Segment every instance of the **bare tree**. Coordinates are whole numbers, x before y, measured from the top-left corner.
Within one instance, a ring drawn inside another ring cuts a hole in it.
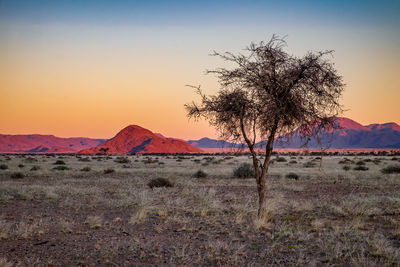
[[[283,50],[286,44],[285,40],[274,35],[269,42],[252,43],[246,48],[247,54],[219,53],[215,52],[211,54],[234,64],[233,69],[221,68],[205,72],[216,75],[221,86],[217,95],[207,96],[197,87],[197,92],[201,97],[201,104],[192,103],[185,105],[189,118],[204,118],[217,129],[223,139],[246,143],[251,153],[257,186],[259,203],[258,215],[261,215],[265,197],[265,188],[269,164],[273,148],[274,140],[278,137],[290,137],[295,129],[308,141],[310,136],[315,136],[322,130],[332,129],[336,116],[343,111],[338,101],[344,89],[342,77],[338,75],[333,63],[326,59],[326,55],[331,55],[333,51],[309,52],[304,57],[297,57],[290,55]],[[265,158],[261,161],[259,152],[256,147],[257,141],[265,141]]]

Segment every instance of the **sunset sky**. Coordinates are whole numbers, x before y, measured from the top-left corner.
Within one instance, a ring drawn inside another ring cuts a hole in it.
[[[193,90],[184,85],[201,85],[205,93],[212,94],[219,90],[216,77],[203,75],[205,70],[226,66],[220,59],[208,56],[213,50],[221,51],[241,52],[252,41],[269,40],[274,33],[283,36],[287,35],[287,52],[300,56],[311,50],[315,51],[330,49],[335,50],[333,61],[347,86],[341,102],[347,110],[343,115],[364,124],[391,122],[400,123],[400,1],[165,1],[102,1],[54,0],[40,1],[0,0],[0,134],[52,134],[63,137],[82,136],[101,138],[110,138],[127,125],[136,124],[167,136],[186,139],[196,139],[204,136],[215,137],[217,133],[205,122],[194,122],[187,119],[183,104],[199,99]]]

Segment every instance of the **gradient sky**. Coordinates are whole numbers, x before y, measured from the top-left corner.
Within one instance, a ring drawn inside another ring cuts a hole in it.
[[[215,76],[204,76],[205,69],[227,66],[220,59],[208,56],[213,50],[220,51],[240,52],[252,41],[268,40],[274,33],[282,36],[287,35],[287,51],[299,56],[310,50],[335,49],[334,61],[347,86],[341,102],[347,110],[343,115],[364,124],[391,122],[400,123],[400,1],[175,1],[101,1],[55,0],[40,1],[0,0],[0,134],[27,134],[31,133],[52,134],[63,137],[82,136],[101,138],[110,138],[127,125],[136,124],[167,136],[193,140],[204,136],[215,137],[217,133],[205,122],[194,122],[187,119],[183,105],[199,98],[186,84],[201,85],[207,94],[213,94],[219,89]]]

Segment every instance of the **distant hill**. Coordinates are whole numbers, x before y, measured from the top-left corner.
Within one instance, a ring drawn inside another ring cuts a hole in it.
[[[235,148],[239,146],[241,146],[240,145],[222,140],[216,140],[205,137],[198,140],[189,140],[188,143],[196,147],[201,148]]]
[[[88,148],[95,147],[105,142],[105,140],[101,139],[95,139],[79,137],[73,138],[63,138],[50,135],[30,134],[32,135],[6,135],[0,134],[0,153],[67,153],[76,152]]]
[[[400,127],[397,123],[372,124],[364,126],[357,122],[348,118],[337,118],[337,125],[341,128],[332,132],[323,132],[320,137],[324,148],[340,149],[361,148],[375,148],[377,149],[400,148]],[[207,138],[206,137],[198,140],[189,140],[188,142],[193,145],[204,149],[211,148],[228,148],[237,147],[238,144]],[[289,143],[279,142],[275,142],[274,147],[277,148],[303,148],[304,141],[295,130],[293,137]],[[308,143],[307,148],[321,148],[314,137]],[[255,145],[259,148],[265,147],[265,143],[260,142]]]
[[[124,154],[147,153],[195,153],[204,152],[199,148],[195,147],[182,140],[164,137],[160,134],[155,134],[149,130],[136,125],[130,125],[120,131],[116,136],[97,147],[83,150],[78,153],[84,154],[94,154],[98,153],[115,154]]]

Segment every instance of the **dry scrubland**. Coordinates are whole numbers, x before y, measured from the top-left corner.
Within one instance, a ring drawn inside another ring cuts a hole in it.
[[[282,156],[272,164],[268,181],[266,212],[261,219],[256,219],[256,189],[254,179],[238,179],[233,176],[233,170],[242,163],[251,161],[248,156],[229,157],[223,156],[131,156],[122,158],[114,156],[54,156],[2,155],[0,161],[0,266],[53,265],[189,265],[319,265],[400,266],[400,174],[384,174],[380,170],[389,165],[400,166],[399,158],[391,156],[323,156],[323,170],[319,170],[319,159],[313,156]],[[154,178],[168,178],[174,186],[149,189],[147,183]],[[207,174],[207,178],[195,178],[193,174],[200,169]],[[353,170],[361,165],[369,170]]]

